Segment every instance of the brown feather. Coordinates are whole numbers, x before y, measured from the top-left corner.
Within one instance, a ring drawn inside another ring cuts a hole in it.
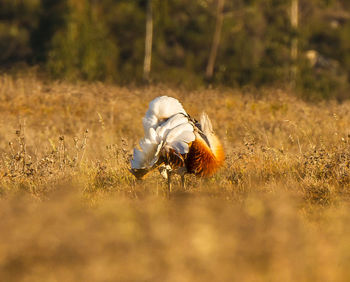
[[[173,149],[169,149],[169,151],[165,152],[163,158],[164,156],[164,163],[171,166],[172,169],[176,169],[185,166],[185,162],[183,156],[179,153],[178,153]]]
[[[216,172],[219,167],[223,164],[225,158],[223,148],[216,136],[211,136],[212,150],[208,145],[198,134],[196,140],[192,143],[188,154],[185,161],[187,170],[189,173],[193,173],[199,176],[210,176]]]

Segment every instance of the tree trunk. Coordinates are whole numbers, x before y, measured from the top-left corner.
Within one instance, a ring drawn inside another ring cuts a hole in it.
[[[291,84],[292,88],[296,88],[297,71],[298,71],[297,67],[298,51],[298,38],[296,34],[294,34],[292,39],[291,46],[291,58],[292,62],[291,75]],[[298,18],[298,13],[299,7],[298,9],[299,4],[299,0],[291,0],[291,25],[295,33],[297,31],[299,19]]]
[[[145,47],[144,67],[143,68],[143,77],[145,81],[149,81],[150,77],[151,64],[152,52],[152,47],[153,27],[152,4],[152,0],[148,0],[147,4],[146,25]]]
[[[222,28],[223,20],[223,9],[225,0],[217,0],[217,6],[216,23],[215,28],[212,45],[211,48],[207,66],[206,71],[206,77],[207,79],[211,79],[213,75],[214,71],[215,62],[219,45],[220,41]]]

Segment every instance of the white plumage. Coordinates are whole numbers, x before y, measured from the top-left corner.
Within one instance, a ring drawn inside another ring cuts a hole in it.
[[[157,167],[163,176],[168,179],[168,190],[171,191],[171,176],[173,173],[180,174],[181,178],[182,187],[184,187],[184,177],[185,173],[190,173],[200,176],[210,176],[224,163],[224,155],[223,148],[219,140],[214,133],[209,117],[203,113],[199,122],[189,116],[184,109],[179,101],[174,98],[165,96],[161,96],[150,102],[149,107],[143,120],[144,133],[145,137],[140,142],[138,148],[134,149],[133,157],[131,161],[131,171],[137,179],[143,178],[147,173]]]
[[[148,111],[143,119],[143,123],[145,136],[140,142],[140,148],[135,148],[131,165],[131,169],[151,169],[157,162],[160,156],[164,152],[168,152],[171,148],[177,153],[181,155],[188,153],[189,149],[189,143],[195,140],[194,127],[189,121],[188,115],[178,100],[166,96],[162,96],[155,99],[150,103]]]
[[[180,102],[176,99],[171,97],[165,96],[161,96],[156,98],[150,102],[148,111],[143,119],[143,124],[146,137],[149,129],[158,127],[161,122],[166,119],[176,114],[180,114],[187,115],[185,111]]]

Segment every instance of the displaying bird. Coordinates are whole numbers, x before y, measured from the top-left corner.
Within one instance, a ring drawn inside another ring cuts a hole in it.
[[[223,148],[219,140],[214,133],[211,122],[207,114],[202,113],[199,122],[189,116],[186,112],[181,104],[177,99],[166,96],[162,96],[156,98],[150,102],[148,111],[143,119],[144,137],[139,143],[139,147],[134,149],[130,170],[137,179],[142,179],[151,171],[158,168],[162,176],[168,180],[168,190],[171,191],[171,176],[178,173],[181,177],[181,184],[184,189],[185,183],[184,175],[188,173],[203,177],[213,175],[223,163],[225,158]]]

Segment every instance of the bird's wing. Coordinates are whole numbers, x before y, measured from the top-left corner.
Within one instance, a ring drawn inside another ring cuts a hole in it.
[[[148,111],[143,119],[143,124],[146,135],[150,127],[156,128],[161,122],[171,117],[172,116],[180,113],[184,115],[188,115],[187,114],[180,102],[176,99],[171,97],[166,96],[162,96],[156,98],[150,102]]]
[[[161,137],[159,138],[165,139],[169,133],[171,131],[179,125],[188,123],[188,118],[182,114],[175,114],[159,125],[156,129],[157,134]]]
[[[171,116],[170,118],[159,125],[154,129],[153,127],[149,128],[146,134],[146,137],[140,141],[141,150],[134,148],[134,155],[131,164],[134,175],[137,170],[151,170],[159,165],[159,161],[165,160],[174,163],[179,164],[184,162],[182,155],[183,155],[189,152],[189,144],[195,140],[194,128],[188,117],[181,113]],[[163,158],[160,159],[161,155]]]
[[[164,162],[169,165],[173,169],[179,168],[185,166],[185,160],[184,156],[189,152],[190,145],[195,139],[194,128],[187,118],[184,123],[179,124],[173,128],[170,129],[164,138],[165,141],[161,153],[164,159]]]
[[[184,123],[178,125],[170,130],[166,136],[165,141],[165,148],[169,148],[173,149],[182,155],[188,153],[189,149],[189,143],[193,142],[195,139],[194,129],[192,124],[188,123],[188,122]]]
[[[158,160],[160,151],[163,145],[163,141],[159,139],[159,138],[156,132],[153,128],[150,128],[148,135],[148,137],[143,138],[139,143],[140,149],[136,148],[134,150],[133,158],[131,161],[131,165],[132,169],[147,169],[155,165]]]

